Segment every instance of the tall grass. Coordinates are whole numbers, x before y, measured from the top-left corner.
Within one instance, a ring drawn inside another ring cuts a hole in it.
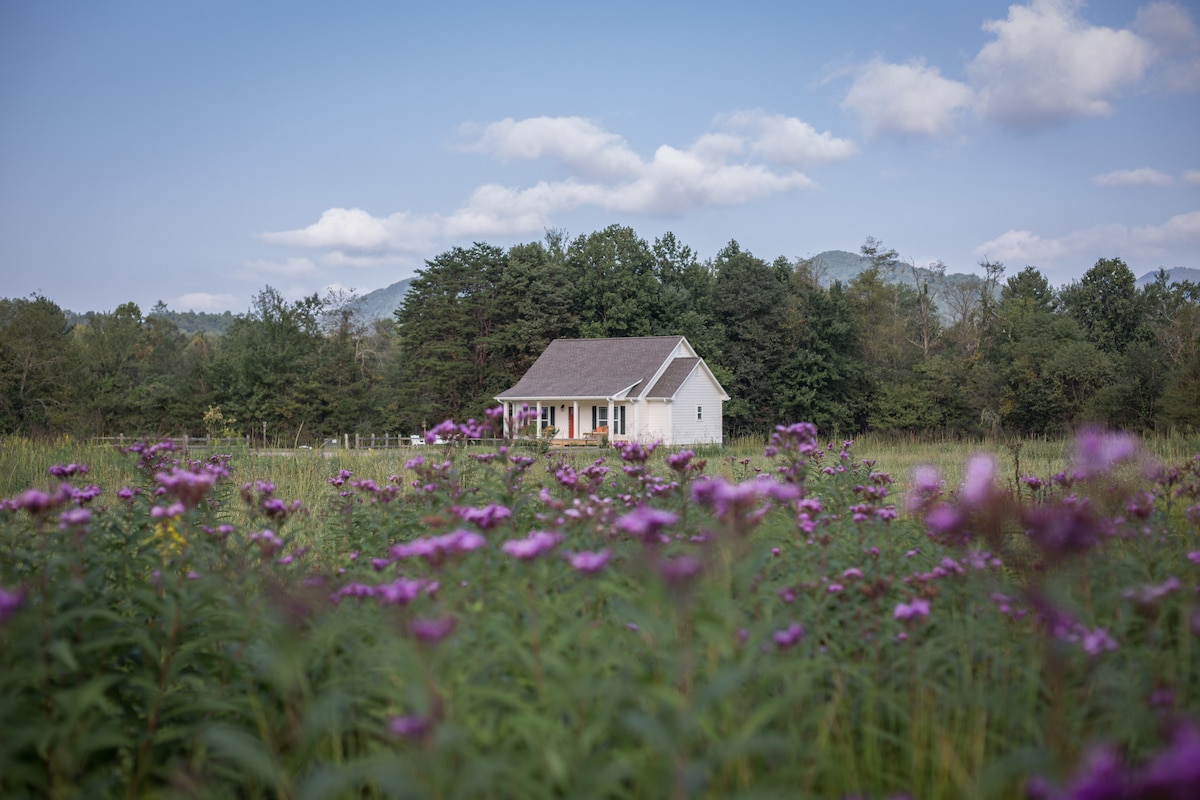
[[[1062,784],[1093,769],[1092,748],[1113,746],[1122,781],[1131,785],[1187,764],[1179,733],[1200,718],[1200,672],[1195,669],[1200,548],[1200,462],[1182,462],[1182,478],[1121,476],[1107,462],[1071,486],[1074,498],[1017,496],[1006,488],[1010,472],[1051,474],[1071,466],[1075,444],[1025,443],[1018,452],[995,450],[997,472],[959,466],[975,445],[814,450],[799,426],[768,455],[749,443],[666,459],[639,449],[550,453],[527,463],[507,454],[466,448],[279,456],[237,453],[226,466],[192,464],[189,472],[215,481],[201,498],[167,460],[138,471],[131,455],[5,440],[0,453],[8,501],[0,517],[0,790],[9,796],[364,797],[837,797],[1006,798],[1023,796],[1031,780]],[[93,501],[21,494],[28,485],[51,490],[50,465],[85,461],[89,471],[68,481],[104,487]],[[942,485],[908,487],[911,514],[894,517],[895,483],[915,463],[941,468]],[[567,558],[585,553],[608,558],[594,570]],[[144,490],[119,500],[120,485]],[[1134,513],[1140,490],[1155,493]]]

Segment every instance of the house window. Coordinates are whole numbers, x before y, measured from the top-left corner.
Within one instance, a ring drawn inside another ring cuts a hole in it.
[[[604,427],[608,425],[608,410],[607,406],[592,406],[592,429],[596,430],[600,427]]]
[[[552,406],[543,406],[541,410],[541,427],[544,428],[555,425],[555,408]]]
[[[703,421],[703,407],[698,404],[696,412],[696,417],[697,421]]]

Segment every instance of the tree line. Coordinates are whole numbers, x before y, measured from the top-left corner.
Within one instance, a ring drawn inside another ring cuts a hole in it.
[[[0,432],[34,435],[238,435],[304,443],[343,433],[418,432],[447,418],[480,417],[496,393],[514,384],[553,338],[685,335],[733,398],[725,406],[726,435],[761,434],[780,422],[813,421],[829,436],[872,431],[960,436],[1058,434],[1089,421],[1135,430],[1200,429],[1200,285],[1169,282],[1164,272],[1142,289],[1120,258],[1101,258],[1079,279],[1057,289],[1032,265],[1008,275],[1004,265],[984,260],[981,274],[950,282],[941,263],[919,268],[871,237],[860,248],[870,266],[848,282],[825,283],[813,260],[756,257],[733,241],[705,261],[669,233],[649,243],[628,227],[614,226],[569,240],[562,231],[506,249],[484,243],[452,248],[425,263],[392,319],[367,321],[346,292],[289,301],[268,285],[254,297],[250,311],[226,321],[224,333],[184,333],[161,304],[146,315],[133,303],[73,320],[47,297],[0,299]]]

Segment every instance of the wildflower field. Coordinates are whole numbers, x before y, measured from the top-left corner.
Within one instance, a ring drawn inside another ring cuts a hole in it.
[[[472,422],[435,429],[448,443],[393,457],[290,459],[273,474],[246,474],[271,463],[244,452],[191,459],[162,443],[144,442],[84,464],[69,447],[0,442],[0,481],[30,476],[0,499],[0,797],[571,798],[1194,798],[1200,788],[1200,457],[1163,458],[1127,434],[1086,431],[1066,447],[1061,468],[1017,447],[954,464],[913,462],[893,474],[852,442],[825,442],[808,423],[777,428],[766,447],[739,456],[630,444],[588,453],[459,447],[491,425]]]

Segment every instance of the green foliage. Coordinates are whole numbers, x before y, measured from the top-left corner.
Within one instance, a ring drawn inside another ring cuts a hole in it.
[[[1196,426],[1193,371],[1200,344],[1200,286],[1171,280],[1164,270],[1140,291],[1123,261],[1102,257],[1080,280],[1056,291],[1036,267],[1027,266],[1001,283],[1005,265],[983,260],[979,276],[948,275],[941,261],[920,268],[869,236],[857,255],[826,253],[808,260],[760,259],[733,241],[707,261],[669,232],[650,243],[622,225],[571,238],[557,229],[542,240],[501,248],[481,242],[440,253],[412,278],[370,295],[373,305],[347,291],[289,301],[269,285],[259,292],[245,315],[219,315],[216,327],[157,305],[145,316],[134,303],[82,316],[65,313],[46,298],[0,299],[0,431],[32,435],[199,435],[207,408],[217,406],[260,446],[310,445],[347,434],[419,433],[447,418],[479,417],[557,337],[685,335],[732,397],[724,407],[725,437],[759,436],[791,418],[811,420],[829,435],[880,431],[950,435],[1029,435],[1068,431],[1093,420],[1145,431]],[[390,319],[372,319],[379,309],[405,298]],[[825,272],[844,269],[849,282],[827,282]]]
[[[504,452],[447,450],[407,465],[310,461],[327,471],[299,510],[278,514],[267,503],[302,460],[283,460],[257,483],[225,476],[181,510],[168,508],[182,490],[171,451],[142,449],[133,494],[120,498],[109,484],[92,500],[71,499],[102,470],[44,483],[45,504],[16,495],[0,514],[0,793],[7,797],[290,796],[750,797],[759,796],[1017,797],[1034,775],[1056,780],[1084,768],[1098,743],[1116,747],[1132,772],[1162,755],[1160,780],[1176,775],[1166,720],[1194,725],[1200,713],[1200,676],[1194,671],[1197,527],[1185,505],[1197,502],[1198,460],[1147,484],[1091,459],[1068,504],[1053,483],[1021,504],[975,464],[958,501],[951,481],[906,489],[913,515],[896,515],[886,490],[897,485],[878,463],[816,447],[783,434],[745,460],[741,485],[702,477],[726,452],[714,449],[710,465],[626,452],[627,460],[599,465],[583,454],[527,463]],[[1102,539],[1074,553],[1032,546],[1017,521],[1079,508],[1084,497],[1096,517],[1074,517],[1075,533],[1105,531]],[[456,530],[479,534],[479,545],[426,558],[398,553]],[[507,546],[538,529],[562,537],[540,556],[517,559]],[[220,460],[179,465],[195,476],[221,476],[238,465]],[[946,541],[946,527],[933,510],[956,509],[967,541]],[[604,552],[608,561],[583,572],[563,555]],[[1122,519],[1143,488],[1156,492],[1129,523]],[[444,633],[418,634],[419,622],[453,620]],[[40,465],[62,451],[28,453]]]

